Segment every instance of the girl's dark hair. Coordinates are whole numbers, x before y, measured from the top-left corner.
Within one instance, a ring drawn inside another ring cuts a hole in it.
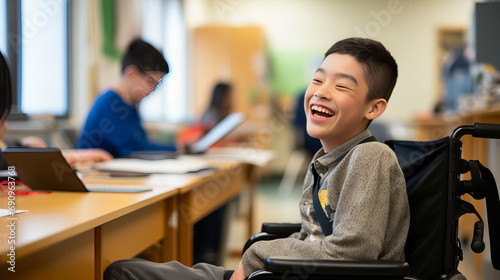
[[[223,101],[230,93],[231,89],[231,85],[227,83],[223,83],[221,82],[216,85],[213,90],[212,97],[210,104],[210,107],[213,107],[218,108],[222,103],[223,105]]]
[[[134,65],[138,67],[140,71],[144,72],[147,71],[157,71],[162,72],[166,74],[169,73],[169,68],[168,64],[162,54],[158,50],[148,43],[140,39],[134,39],[129,45],[127,50],[122,59],[122,74],[129,65]]]
[[[12,95],[11,80],[10,75],[9,68],[5,59],[2,53],[0,53],[0,110],[0,118],[9,113],[12,103],[11,98],[12,100]]]
[[[335,43],[325,54],[325,58],[329,55],[335,53],[351,55],[362,65],[365,79],[369,89],[367,96],[367,102],[378,98],[383,98],[388,102],[395,86],[398,74],[398,67],[396,62],[388,50],[379,42],[371,39],[361,38],[348,38]]]

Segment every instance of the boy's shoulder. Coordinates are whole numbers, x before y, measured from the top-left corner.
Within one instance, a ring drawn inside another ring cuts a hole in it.
[[[115,108],[133,107],[126,104],[123,100],[117,93],[112,90],[106,90],[106,91],[99,93],[96,97],[93,106],[93,110],[108,111],[113,110],[111,109]]]
[[[105,90],[97,95],[96,98],[96,102],[103,102],[117,100],[121,100],[120,96],[115,92],[112,90]]]
[[[369,142],[363,143],[357,145],[353,147],[349,153],[351,154],[350,159],[356,159],[358,158],[371,161],[375,161],[385,159],[383,160],[397,161],[397,158],[393,150],[387,145],[383,143],[376,141]]]
[[[371,142],[359,144],[352,148],[348,154],[343,160],[342,168],[347,168],[350,170],[349,174],[353,176],[365,177],[369,174],[379,173],[382,177],[399,178],[404,178],[401,168],[396,155],[392,149],[386,144],[378,142]]]

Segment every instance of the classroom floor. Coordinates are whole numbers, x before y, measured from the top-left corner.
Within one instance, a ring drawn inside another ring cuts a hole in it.
[[[296,222],[300,221],[298,209],[298,204],[302,188],[301,184],[296,184],[292,191],[288,193],[279,190],[278,186],[280,182],[280,178],[265,178],[261,180],[255,199],[254,216],[255,214],[254,225],[253,227],[257,232],[263,222]],[[228,230],[228,236],[227,255],[222,265],[227,269],[234,269],[240,260],[241,256],[237,254],[243,247],[247,239],[247,227],[245,224],[245,219],[234,216]],[[473,256],[468,246],[464,246],[464,259],[459,266],[459,271],[469,280],[493,280],[500,279],[500,272],[492,270],[491,265],[485,264],[483,266],[484,273],[477,271],[473,265]]]

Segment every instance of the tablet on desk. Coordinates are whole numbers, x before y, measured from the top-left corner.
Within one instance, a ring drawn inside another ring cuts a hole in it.
[[[205,152],[237,127],[245,121],[245,114],[238,112],[230,114],[218,123],[200,139],[187,147],[185,153],[188,154],[201,154]],[[133,151],[128,157],[150,160],[172,159],[179,155],[177,152],[169,151]]]
[[[245,118],[243,113],[232,113],[218,123],[199,140],[191,145],[189,147],[186,152],[189,154],[200,154],[205,152],[233,130],[241,124],[242,124]]]
[[[2,153],[12,167],[13,166],[18,174],[18,178],[33,189],[41,190],[62,191],[89,192],[87,191],[106,192],[139,192],[150,191],[151,188],[136,186],[86,186],[83,183],[61,154],[60,150],[56,148],[4,148]]]

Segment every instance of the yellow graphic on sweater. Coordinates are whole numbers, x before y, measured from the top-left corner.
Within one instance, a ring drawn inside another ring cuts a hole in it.
[[[327,190],[320,190],[322,191],[318,192],[318,196],[321,206],[323,210],[327,216],[328,218],[330,214],[330,213],[326,211],[327,203]]]

